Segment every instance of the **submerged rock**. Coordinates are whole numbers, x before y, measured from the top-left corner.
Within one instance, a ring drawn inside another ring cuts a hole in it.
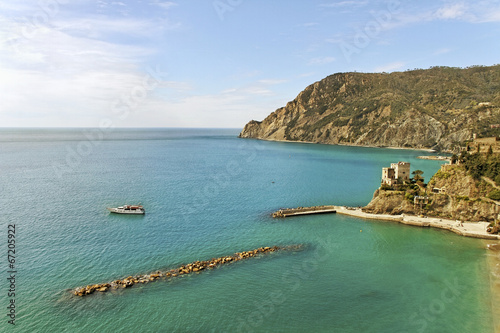
[[[500,244],[488,244],[487,247],[489,250],[496,251],[500,251]]]

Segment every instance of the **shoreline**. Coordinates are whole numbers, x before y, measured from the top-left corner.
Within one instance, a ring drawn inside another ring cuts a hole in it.
[[[337,213],[350,216],[367,219],[385,221],[392,221],[407,225],[422,227],[428,227],[448,230],[462,236],[490,240],[500,240],[500,235],[490,234],[486,232],[486,227],[490,224],[487,222],[466,222],[462,223],[458,221],[440,218],[428,217],[421,217],[403,214],[401,215],[377,214],[367,213],[362,211],[361,208],[356,208],[344,206],[335,206]]]
[[[330,143],[313,142],[307,141],[293,141],[289,140],[269,139],[250,137],[242,137],[238,136],[238,138],[243,139],[249,139],[265,141],[274,142],[292,143],[311,144],[318,144],[332,146],[340,146],[355,147],[378,148],[390,149],[399,150],[406,150],[421,151],[429,153],[436,153],[436,151],[432,149],[428,148],[420,148],[398,147],[387,146],[365,145],[354,144],[338,143],[334,144]],[[441,152],[447,152],[446,150]]]
[[[495,333],[500,333],[500,251],[497,247],[497,249],[487,251],[487,256],[488,274],[490,286],[490,291],[491,305],[492,311],[493,329]],[[488,242],[484,241],[484,245],[489,246]]]
[[[428,156],[418,156],[417,159],[432,160],[443,161],[450,162],[451,161],[451,157],[439,155],[437,156],[432,155]]]

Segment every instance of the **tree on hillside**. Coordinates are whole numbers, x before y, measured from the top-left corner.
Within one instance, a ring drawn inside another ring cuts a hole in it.
[[[465,168],[475,181],[476,180],[480,180],[483,175],[486,168],[486,164],[485,160],[481,154],[481,153],[477,152],[466,156],[464,164]]]
[[[419,181],[423,182],[424,178],[423,179],[422,174],[425,173],[421,170],[416,170],[411,173],[414,175],[413,178],[415,181],[415,182],[419,182]]]
[[[459,156],[459,163],[463,164],[468,159],[469,155],[469,153],[465,150],[461,151],[461,152]]]

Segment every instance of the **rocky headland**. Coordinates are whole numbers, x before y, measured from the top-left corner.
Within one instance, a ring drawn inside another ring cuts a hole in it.
[[[443,165],[439,171],[434,175],[426,186],[422,183],[402,185],[391,188],[383,186],[376,190],[370,203],[362,209],[365,213],[397,215],[403,214],[418,215],[465,221],[483,221],[492,222],[496,221],[500,210],[500,202],[489,197],[497,190],[496,184],[486,177],[476,180],[470,175],[462,165]]]
[[[250,121],[239,135],[242,138],[251,138],[267,140],[367,146],[445,150],[451,150],[460,142],[470,139],[474,133],[483,136],[497,135],[499,131],[500,117],[500,65],[486,67],[479,66],[467,68],[434,67],[429,69],[390,73],[340,73],[332,75],[307,87],[292,101],[272,113],[262,121]]]

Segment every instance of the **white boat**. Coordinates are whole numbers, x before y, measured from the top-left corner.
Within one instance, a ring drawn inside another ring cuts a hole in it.
[[[126,214],[141,215],[145,214],[145,211],[142,205],[125,205],[120,207],[112,208],[107,208],[111,213],[122,214]]]

